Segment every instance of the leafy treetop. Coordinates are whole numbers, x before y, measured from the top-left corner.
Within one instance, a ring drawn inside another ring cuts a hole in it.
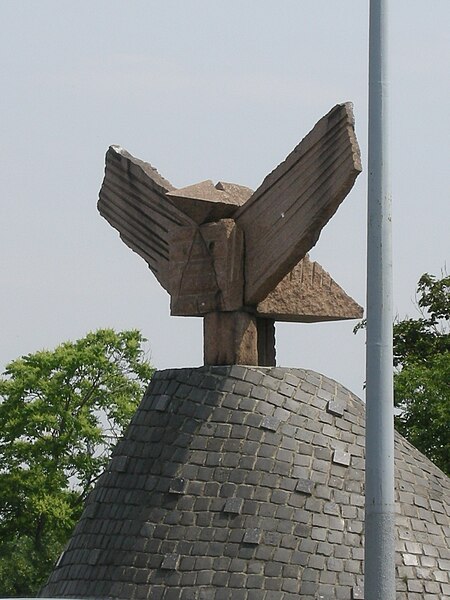
[[[395,425],[397,430],[450,477],[450,287],[450,276],[436,277],[425,272],[418,281],[417,290],[417,304],[422,316],[416,319],[406,318],[395,322],[393,328],[394,405],[399,409],[395,419]],[[354,333],[366,327],[365,319],[354,328]]]
[[[129,422],[153,373],[142,347],[144,339],[137,330],[116,333],[111,329],[101,329],[77,341],[63,343],[52,351],[44,350],[21,357],[9,363],[0,382],[0,595],[34,595],[44,581],[81,513],[83,502],[108,460],[111,448]]]
[[[450,476],[450,284],[450,276],[445,276],[440,279],[425,273],[419,280],[417,289],[418,305],[422,315],[419,319],[405,319],[394,324],[394,364],[396,368],[394,375],[394,401],[400,412],[395,419],[397,429],[403,435],[446,473]]]
[[[417,303],[422,312],[422,317],[418,319],[405,319],[394,324],[394,366],[402,366],[417,360],[425,361],[438,353],[444,353],[450,351],[450,338],[448,328],[450,316],[450,276],[439,279],[425,273],[419,280],[417,289],[418,295]]]

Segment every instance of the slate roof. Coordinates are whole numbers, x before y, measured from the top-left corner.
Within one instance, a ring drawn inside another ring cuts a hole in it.
[[[364,441],[364,406],[361,400],[339,384],[315,372],[298,369],[229,366],[157,371],[123,440],[117,445],[108,468],[89,497],[83,515],[41,595],[66,597],[171,600],[355,600],[363,598]],[[396,488],[397,510],[396,548],[397,600],[440,600],[450,597],[449,505],[450,479],[400,436],[396,435]]]

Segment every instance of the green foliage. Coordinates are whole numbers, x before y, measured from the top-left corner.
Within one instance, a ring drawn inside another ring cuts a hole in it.
[[[0,596],[34,595],[45,580],[81,513],[84,500],[107,462],[111,449],[129,422],[153,373],[142,348],[144,340],[138,331],[115,332],[109,328],[89,334],[81,340],[63,343],[53,351],[44,350],[24,356],[9,363],[0,382]]]
[[[450,276],[444,276],[439,279],[426,273],[419,280],[417,288],[417,304],[422,316],[417,319],[408,318],[394,323],[393,330],[394,390],[394,404],[399,410],[395,418],[395,425],[397,430],[450,477]],[[366,327],[366,320],[362,320],[354,329],[354,333]]]
[[[447,354],[450,350],[449,322],[450,318],[450,276],[439,279],[425,273],[419,280],[417,290],[419,307],[422,312],[422,318],[416,319],[405,319],[394,324],[394,365],[398,367],[405,366],[410,363],[426,362],[437,354]]]
[[[395,419],[396,427],[398,431],[427,456],[450,477],[450,358],[448,351],[429,358],[426,363],[422,362],[411,362],[394,375],[394,384],[395,404],[400,409],[400,413]]]
[[[400,410],[395,420],[398,431],[427,456],[446,473],[450,476],[450,276],[438,278],[425,273],[418,282],[418,305],[422,312],[421,319],[405,319],[394,324],[394,363],[396,370],[394,377],[394,394],[395,404]]]

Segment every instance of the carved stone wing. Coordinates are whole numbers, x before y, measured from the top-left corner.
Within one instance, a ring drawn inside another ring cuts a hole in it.
[[[105,177],[99,194],[98,209],[100,213],[119,232],[121,240],[144,259],[162,286],[169,291],[169,239],[175,229],[188,225],[194,225],[194,221],[176,206],[166,194],[175,188],[159,174],[150,164],[135,158],[119,146],[111,146],[108,150],[106,156]]]
[[[260,317],[269,318],[279,321],[304,322],[308,323],[363,318],[363,308],[344,291],[332,278],[319,263],[311,261],[307,254],[282,280],[256,308],[256,314]]]
[[[281,164],[265,178],[262,184],[236,213],[234,217],[238,226],[243,229],[245,237],[245,304],[254,305],[262,301],[295,266],[316,243],[322,229],[333,215],[352,187],[356,178],[362,170],[359,149],[354,130],[352,106],[349,102],[336,106],[316,124],[312,130]]]

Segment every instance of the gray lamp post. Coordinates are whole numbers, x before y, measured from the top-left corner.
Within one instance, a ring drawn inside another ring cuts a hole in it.
[[[388,171],[387,90],[386,74],[387,50],[387,0],[370,0],[369,67],[369,146],[368,191],[367,337],[366,372],[366,466],[365,541],[365,600],[395,600],[394,488],[393,374],[392,315],[392,258],[391,235],[391,200]]]

